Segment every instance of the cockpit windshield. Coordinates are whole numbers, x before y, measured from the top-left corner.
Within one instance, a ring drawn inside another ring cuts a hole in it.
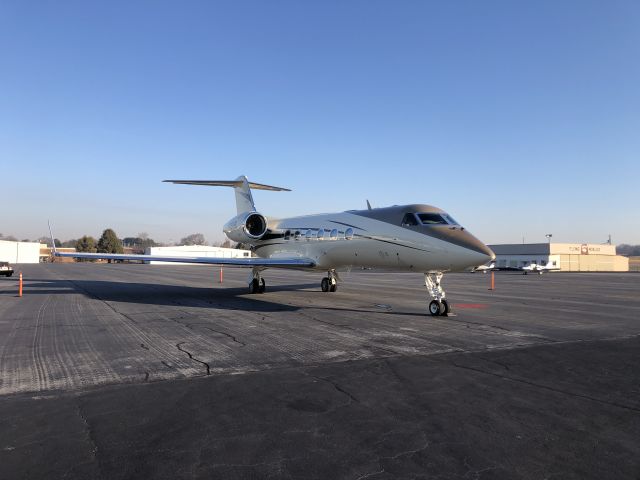
[[[449,224],[459,226],[460,224],[448,214],[443,214],[443,217],[447,220]]]
[[[452,217],[447,214],[443,213],[418,213],[417,215],[423,225],[459,225]]]
[[[416,226],[418,225],[418,221],[416,219],[414,214],[412,213],[406,213],[402,221],[402,226]]]

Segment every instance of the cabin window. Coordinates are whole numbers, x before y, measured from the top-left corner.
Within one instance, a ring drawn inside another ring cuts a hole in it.
[[[334,240],[337,239],[338,234],[338,230],[336,229],[332,229],[330,233],[330,239]]]
[[[417,226],[418,224],[414,214],[412,213],[407,213],[404,217],[402,221],[402,226]]]
[[[313,237],[313,231],[311,229],[307,230],[307,231],[305,236],[307,240],[311,240]]]
[[[295,240],[299,240],[301,235],[301,232],[298,230],[296,230],[294,234],[294,236]]]
[[[320,240],[324,239],[325,234],[325,230],[321,228],[320,228],[317,233],[317,238]]]
[[[428,225],[438,225],[447,224],[447,220],[441,214],[437,213],[419,213],[418,216],[423,224]]]
[[[346,240],[350,240],[353,238],[354,232],[352,228],[348,228],[345,232],[345,238]]]

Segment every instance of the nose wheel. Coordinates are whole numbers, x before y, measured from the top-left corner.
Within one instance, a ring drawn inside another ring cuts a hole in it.
[[[425,273],[424,281],[428,292],[432,300],[430,302],[428,307],[429,313],[433,316],[447,316],[451,310],[450,306],[445,298],[445,293],[440,283],[443,276],[443,272],[435,272],[433,273]]]

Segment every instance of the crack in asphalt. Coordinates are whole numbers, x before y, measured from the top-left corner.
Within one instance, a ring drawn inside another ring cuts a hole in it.
[[[364,480],[364,479],[384,473],[385,473],[385,469],[383,467],[381,470],[364,474],[356,478],[355,480]]]
[[[94,461],[97,457],[98,447],[94,438],[93,431],[86,417],[82,411],[82,408],[79,402],[77,404],[77,413],[83,424],[85,432],[85,435],[91,448],[91,456]]]
[[[192,323],[191,325],[197,326],[225,336],[229,338],[234,342],[237,343],[243,347],[246,346],[246,343],[238,340],[237,339],[234,335],[221,331],[213,329],[206,324],[200,323]]]
[[[246,343],[238,340],[237,337],[231,334],[211,328],[208,323],[202,322],[187,322],[179,321],[184,317],[174,317],[168,319],[188,328],[192,330],[196,327],[203,328],[230,338],[233,342],[237,343],[243,347],[246,346]]]
[[[190,359],[199,363],[200,363],[206,367],[206,375],[210,375],[210,366],[208,363],[198,359],[194,357],[192,353],[182,348],[181,345],[185,344],[187,342],[179,342],[176,346],[178,350],[182,352],[187,354]]]
[[[482,473],[499,469],[504,467],[500,464],[480,469],[475,469],[469,465],[469,461],[468,457],[464,457],[464,465],[468,470],[463,476],[463,478],[469,478],[469,475],[473,475],[473,480],[478,480],[482,474]]]
[[[396,460],[402,457],[413,455],[417,453],[421,452],[425,450],[430,446],[430,442],[427,439],[424,444],[420,447],[415,449],[410,450],[402,451],[390,456],[380,456],[378,459],[378,463],[380,468],[381,469],[373,472],[366,473],[356,478],[356,480],[361,480],[385,473],[386,471],[384,466],[382,466],[382,462],[387,461]]]
[[[521,379],[486,371],[478,368],[458,364],[454,362],[445,362],[456,367],[496,377],[503,380],[507,380],[524,384],[534,387],[577,398],[581,398],[602,404],[640,413],[640,408],[633,407],[615,402],[604,400],[598,398],[553,387],[522,379]],[[433,361],[441,362],[443,361],[436,358],[432,358]]]
[[[495,364],[503,368],[508,371],[510,370],[510,366],[497,360],[484,358],[478,357],[487,362]]]
[[[357,403],[361,403],[359,399],[341,387],[335,382],[327,378],[314,375],[310,375],[311,377],[325,382],[330,384],[339,392],[345,395],[350,399],[350,403],[354,402]]]

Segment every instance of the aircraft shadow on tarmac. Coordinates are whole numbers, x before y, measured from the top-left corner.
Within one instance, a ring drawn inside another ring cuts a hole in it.
[[[259,294],[249,295],[248,288],[230,287],[202,287],[158,284],[113,282],[107,281],[60,279],[32,279],[24,287],[24,295],[61,295],[73,293],[80,293],[99,300],[106,301],[173,306],[210,307],[220,309],[260,311],[268,312],[279,311],[292,311],[297,310],[301,307],[279,303],[269,302],[267,294]],[[272,286],[268,288],[268,292],[300,290],[317,287],[316,283],[290,286]],[[1,291],[0,295],[15,295],[16,291]]]
[[[102,301],[178,307],[193,307],[243,311],[266,312],[298,311],[304,307],[269,300],[269,293],[297,291],[307,293],[327,294],[319,291],[317,283],[269,286],[265,294],[248,294],[248,288],[215,286],[209,287],[140,283],[130,283],[92,280],[52,279],[30,279],[24,290],[24,295],[47,295],[82,294]],[[361,308],[353,308],[322,305],[313,305],[314,309],[341,312],[351,312],[417,316],[424,316],[424,311],[402,312],[384,308],[372,308],[368,305]],[[0,291],[0,295],[17,295],[15,290]]]

